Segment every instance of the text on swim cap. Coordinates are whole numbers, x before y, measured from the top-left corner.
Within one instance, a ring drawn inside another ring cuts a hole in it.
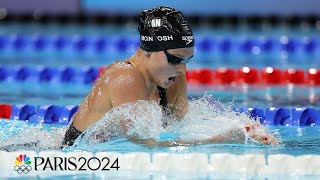
[[[151,26],[154,27],[160,27],[161,25],[161,19],[152,19],[151,22]]]
[[[160,19],[159,18],[153,19],[147,19],[146,22],[146,26],[149,27],[155,28],[157,29],[161,27],[162,26],[166,26],[167,22],[167,19],[164,17]]]
[[[173,40],[173,36],[171,35],[169,36],[155,36],[155,38],[159,41],[171,41]],[[154,41],[154,37],[152,36],[143,36],[142,34],[141,39],[143,41]]]
[[[186,41],[186,45],[187,45],[193,41],[194,39],[194,37],[192,36],[182,36],[182,40],[185,41]]]

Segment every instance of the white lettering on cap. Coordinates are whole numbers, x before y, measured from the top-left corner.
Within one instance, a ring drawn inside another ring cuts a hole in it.
[[[172,41],[173,40],[173,36],[171,35],[167,36],[156,36],[157,40],[160,41]]]
[[[161,25],[161,19],[152,19],[151,22],[151,26],[154,27],[160,27]]]
[[[145,36],[141,35],[141,40],[144,41],[153,41],[153,37],[151,36]]]
[[[194,39],[194,37],[192,36],[182,36],[182,40],[185,41],[186,41],[186,45],[190,44]]]

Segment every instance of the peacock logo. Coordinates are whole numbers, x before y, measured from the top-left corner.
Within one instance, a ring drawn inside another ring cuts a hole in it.
[[[30,157],[29,157],[26,155],[20,155],[16,157],[15,161],[15,165],[14,170],[18,172],[20,174],[24,173],[25,174],[29,173],[32,170]]]

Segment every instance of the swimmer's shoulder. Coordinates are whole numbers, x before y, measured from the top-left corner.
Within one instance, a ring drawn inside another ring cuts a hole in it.
[[[115,87],[120,84],[122,87],[131,86],[145,86],[145,83],[144,78],[141,72],[136,68],[129,63],[125,61],[119,61],[121,62],[116,62],[104,69],[99,78],[99,79],[104,81],[106,83]]]
[[[129,64],[125,64],[121,63],[115,65],[114,70],[112,74],[109,78],[108,90],[109,94],[109,98],[112,107],[115,107],[124,103],[131,102],[135,102],[138,100],[147,100],[148,98],[146,92],[146,86],[144,78],[141,72],[131,65]]]

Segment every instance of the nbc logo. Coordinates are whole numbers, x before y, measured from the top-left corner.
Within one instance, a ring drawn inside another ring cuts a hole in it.
[[[25,155],[19,155],[17,158],[16,156],[14,169],[17,173],[22,174],[22,173],[26,174],[30,172],[32,170],[30,157],[29,157]]]

